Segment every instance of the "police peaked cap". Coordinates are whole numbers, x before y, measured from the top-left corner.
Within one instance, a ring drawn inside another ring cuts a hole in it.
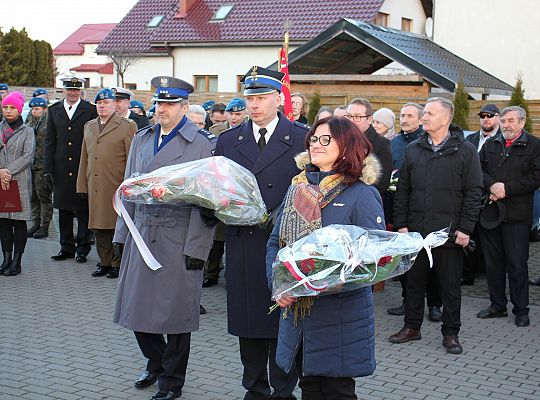
[[[156,88],[156,91],[152,101],[157,102],[178,102],[184,99],[188,99],[190,93],[194,93],[194,87],[189,83],[177,78],[166,76],[156,76],[151,81],[151,85]]]
[[[282,85],[282,81],[285,75],[280,72],[256,66],[253,66],[243,77],[240,82],[245,84],[244,95],[247,96],[251,95],[268,94],[277,91],[281,93]]]

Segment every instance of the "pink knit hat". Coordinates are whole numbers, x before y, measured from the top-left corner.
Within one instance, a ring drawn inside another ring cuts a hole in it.
[[[7,106],[5,105],[10,105],[17,109],[21,115],[23,107],[24,103],[24,96],[21,92],[17,91],[14,91],[6,96],[2,101],[2,107]]]

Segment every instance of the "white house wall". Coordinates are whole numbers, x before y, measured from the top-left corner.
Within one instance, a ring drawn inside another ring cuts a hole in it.
[[[164,57],[142,57],[133,65],[129,67],[124,75],[124,83],[135,83],[137,86],[137,90],[151,90],[151,85],[150,83],[152,78],[158,75],[172,75],[172,61],[171,57],[162,56]],[[116,73],[115,76],[115,81],[116,83]]]
[[[277,61],[278,55],[279,47],[261,47],[221,47],[211,48],[207,47],[191,48],[178,48],[174,50],[175,64],[175,76],[193,84],[195,75],[218,75],[218,92],[237,92],[237,76],[245,74],[253,65],[265,67]],[[291,52],[295,48],[290,48]]]
[[[419,0],[386,0],[381,7],[380,12],[388,14],[388,27],[401,30],[402,18],[407,18],[412,20],[412,33],[421,34],[425,34],[425,28],[426,16],[423,8]],[[394,75],[409,74],[413,72],[396,62],[395,61],[385,67],[375,72],[376,75]]]
[[[94,52],[97,46],[96,44],[88,44],[84,46],[84,53],[81,55],[59,55],[55,56],[58,74],[56,78],[56,86],[61,87],[62,85],[61,78],[65,76],[74,74],[69,70],[82,64],[105,64],[109,62],[108,58],[102,55],[98,55]],[[75,74],[78,76],[83,77],[89,77],[88,73],[83,72]],[[99,86],[99,80],[97,81],[91,82],[91,86],[95,87]]]
[[[402,18],[407,18],[412,20],[412,28],[411,32],[419,34],[424,34],[426,17],[420,0],[386,0],[383,4],[380,10],[381,13],[385,13],[389,15],[388,22],[388,27],[401,30],[401,26]]]
[[[434,39],[437,43],[484,70],[513,86],[518,73],[522,73],[525,96],[531,99],[540,99],[540,0],[521,0],[510,3],[505,0],[434,0]]]

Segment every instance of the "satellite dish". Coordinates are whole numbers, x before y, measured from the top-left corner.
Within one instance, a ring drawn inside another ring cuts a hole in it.
[[[428,38],[432,39],[433,37],[433,19],[430,17],[428,17],[425,22],[425,33]]]

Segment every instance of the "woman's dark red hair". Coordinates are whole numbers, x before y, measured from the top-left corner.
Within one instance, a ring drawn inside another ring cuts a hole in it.
[[[314,135],[317,128],[321,125],[328,125],[332,138],[337,144],[340,150],[340,154],[333,166],[333,170],[337,173],[343,176],[346,184],[351,184],[357,181],[362,175],[365,159],[371,150],[371,144],[367,138],[352,121],[344,117],[337,117],[331,116],[317,121],[311,128],[306,137],[306,148],[310,151],[309,138]]]

